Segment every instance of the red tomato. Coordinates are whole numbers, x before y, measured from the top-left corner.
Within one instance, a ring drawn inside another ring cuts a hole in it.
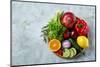
[[[55,51],[56,55],[61,56],[63,56],[63,51],[61,49],[59,50],[56,52]]]
[[[66,12],[66,14],[65,12],[61,18],[61,23],[66,27],[71,29],[75,23],[76,19],[76,18],[72,12]]]

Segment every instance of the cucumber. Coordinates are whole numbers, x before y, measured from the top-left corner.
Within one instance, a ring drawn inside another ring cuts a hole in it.
[[[70,48],[73,50],[74,54],[74,57],[77,53],[77,52],[75,48]]]
[[[70,49],[65,48],[64,51],[66,52]]]
[[[73,49],[69,49],[70,53],[70,56],[68,57],[72,58],[74,56],[74,52]]]
[[[78,42],[76,42],[71,38],[67,39],[71,42],[73,48],[74,47],[77,51],[77,53],[81,51],[83,49],[76,43]]]
[[[65,49],[64,54],[63,52],[63,57],[68,58],[70,56],[70,52],[69,49]]]

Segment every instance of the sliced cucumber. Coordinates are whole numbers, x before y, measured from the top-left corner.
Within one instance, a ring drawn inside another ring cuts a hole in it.
[[[63,52],[63,57],[69,58],[68,57],[70,56],[70,52],[69,49],[65,49],[64,54]]]
[[[64,51],[66,52],[70,49],[65,48]]]
[[[80,52],[82,48],[78,45],[76,41],[71,38],[69,38],[70,43],[71,41],[72,47],[73,47],[78,51],[76,52]]]
[[[70,56],[69,56],[71,59],[74,55],[74,51],[71,49],[69,49],[70,53]]]
[[[77,52],[75,48],[70,48],[73,50],[74,54],[74,57],[77,53]]]

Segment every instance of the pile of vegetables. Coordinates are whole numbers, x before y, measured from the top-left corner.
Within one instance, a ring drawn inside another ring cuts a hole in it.
[[[72,58],[76,56],[82,52],[83,50],[84,49],[89,47],[89,42],[88,38],[89,28],[86,21],[82,19],[81,19],[73,14],[72,12],[66,12],[58,11],[53,18],[49,21],[47,25],[42,28],[42,33],[43,33],[42,35],[45,42],[49,42],[49,45],[48,43],[50,50],[51,50],[57,55],[64,58]]]
[[[54,39],[57,39],[61,41],[63,40],[63,34],[66,29],[67,28],[63,26],[60,22],[60,18],[63,13],[61,12],[57,12],[55,16],[49,21],[48,25],[44,26],[42,29],[43,34],[45,42],[47,37],[49,39],[51,40]]]

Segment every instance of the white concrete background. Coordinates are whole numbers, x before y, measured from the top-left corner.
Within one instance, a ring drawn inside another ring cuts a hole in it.
[[[21,2],[13,2],[12,5],[12,36],[13,34],[12,41],[12,61],[13,65],[19,65],[36,64],[53,63],[69,62],[82,61],[86,61],[95,60],[95,7],[91,6],[84,6],[72,5],[68,5],[52,4],[35,3]],[[85,56],[83,55],[76,59],[70,59],[72,60],[65,59],[67,60],[58,57],[51,52],[48,48],[47,44],[44,43],[42,38],[40,37],[41,33],[41,27],[42,27],[48,23],[48,22],[54,15],[57,10],[67,11],[71,11],[77,16],[86,20],[90,28],[89,38],[90,42],[90,47],[84,52],[86,53]]]

